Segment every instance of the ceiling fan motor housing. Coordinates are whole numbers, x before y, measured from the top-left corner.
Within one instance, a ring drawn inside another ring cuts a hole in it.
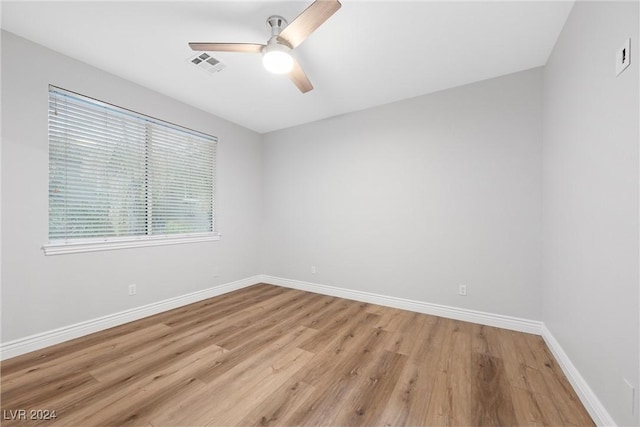
[[[293,67],[293,60],[290,53],[292,49],[288,43],[278,36],[287,23],[286,19],[277,15],[273,15],[266,20],[271,29],[271,37],[267,43],[262,49],[263,59],[263,63],[266,69],[277,74],[284,74],[289,72]]]

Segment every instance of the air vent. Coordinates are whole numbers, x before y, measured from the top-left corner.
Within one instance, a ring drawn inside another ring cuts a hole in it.
[[[207,53],[199,53],[194,56],[187,59],[187,61],[201,69],[206,71],[210,73],[215,73],[220,71],[227,66],[221,62]]]

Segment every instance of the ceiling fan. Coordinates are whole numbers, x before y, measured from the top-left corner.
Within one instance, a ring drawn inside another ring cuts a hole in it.
[[[267,23],[271,29],[271,36],[266,44],[244,43],[218,43],[192,42],[188,45],[195,51],[214,51],[252,53],[263,54],[263,64],[267,70],[277,74],[286,74],[303,94],[313,89],[312,84],[298,63],[291,55],[291,51],[298,46],[341,7],[341,3],[337,0],[316,0],[289,24],[284,17],[276,15],[271,16],[267,19]]]

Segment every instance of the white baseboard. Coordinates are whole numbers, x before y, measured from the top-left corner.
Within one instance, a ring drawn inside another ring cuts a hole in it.
[[[186,305],[256,284],[260,282],[260,275],[247,278],[187,294],[139,307],[45,332],[37,334],[0,344],[0,361],[13,357],[103,330]]]
[[[572,362],[559,343],[545,325],[542,326],[542,336],[562,369],[565,375],[573,387],[581,401],[598,427],[599,426],[615,426],[616,424],[614,420]]]
[[[0,344],[0,361],[106,329],[226,293],[259,283],[265,283],[375,304],[465,321],[540,335],[542,331],[542,322],[524,319],[453,307],[364,292],[265,275],[258,275],[247,278],[135,308],[29,336]]]
[[[466,309],[394,297],[336,287],[270,276],[262,274],[260,282],[291,288],[364,302],[427,314],[512,330],[540,335],[542,331],[542,322]]]

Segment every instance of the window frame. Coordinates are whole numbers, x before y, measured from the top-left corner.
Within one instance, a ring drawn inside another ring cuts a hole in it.
[[[118,113],[130,115],[143,120],[150,126],[160,126],[210,140],[214,145],[212,149],[211,194],[211,231],[205,232],[191,232],[153,235],[155,234],[121,236],[106,236],[90,238],[78,238],[51,240],[50,236],[42,248],[45,255],[52,255],[109,250],[202,242],[220,240],[220,234],[216,228],[216,194],[217,185],[216,174],[217,170],[216,163],[218,138],[214,136],[131,110],[49,84],[48,93],[48,99],[59,94],[78,98],[96,105],[97,108],[104,107],[114,110]],[[49,157],[47,161],[50,169],[51,143],[51,135],[49,129],[47,135]],[[144,146],[147,151],[152,140],[145,139]],[[152,219],[146,211],[144,220],[148,222]],[[50,216],[48,216],[47,226],[48,234],[50,233]],[[150,165],[147,160],[145,164],[145,170],[149,170]],[[48,190],[47,195],[48,207],[50,202],[50,194]],[[50,185],[51,176],[49,171],[47,184]],[[50,111],[48,107],[48,117],[50,117]]]

